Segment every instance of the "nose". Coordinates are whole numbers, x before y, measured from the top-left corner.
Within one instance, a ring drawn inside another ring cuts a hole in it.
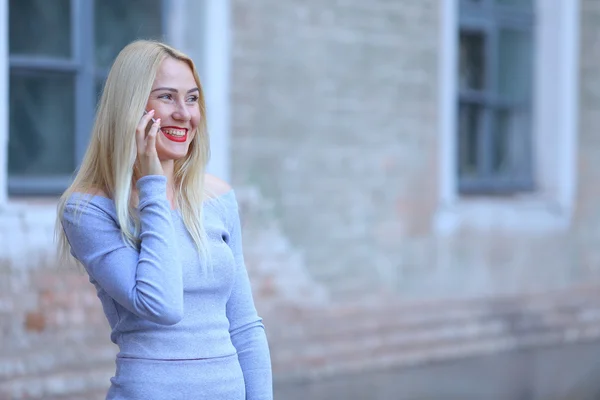
[[[191,114],[189,110],[187,108],[185,104],[178,104],[178,105],[173,114],[173,118],[179,121],[188,122],[191,118]]]

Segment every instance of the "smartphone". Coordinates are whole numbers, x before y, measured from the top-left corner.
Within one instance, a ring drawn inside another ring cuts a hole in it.
[[[151,120],[146,127],[145,134],[147,135],[152,126],[156,121],[152,116]],[[144,115],[148,113],[146,112],[148,111],[144,110]]]

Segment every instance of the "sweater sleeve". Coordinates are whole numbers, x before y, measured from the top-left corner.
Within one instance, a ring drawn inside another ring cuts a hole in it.
[[[234,256],[236,272],[235,280],[230,297],[227,303],[226,311],[230,324],[230,333],[232,342],[236,349],[245,380],[247,400],[273,400],[272,375],[270,352],[262,319],[258,316],[253,299],[250,282],[243,256],[241,228],[237,203],[234,197],[234,206],[230,208],[228,214],[230,235],[229,244]]]
[[[183,318],[183,288],[182,269],[178,259],[170,208],[166,195],[166,178],[158,175],[144,177],[138,180],[137,185],[139,192],[139,209],[141,224],[140,238],[141,242],[139,251],[131,247],[123,240],[120,229],[114,217],[109,214],[102,202],[82,202],[79,210],[74,202],[67,203],[62,219],[63,228],[70,245],[73,256],[81,262],[90,276],[112,299],[131,312],[140,317],[162,325],[173,325]]]

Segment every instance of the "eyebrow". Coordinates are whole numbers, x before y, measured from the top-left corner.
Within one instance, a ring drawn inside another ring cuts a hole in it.
[[[166,87],[160,87],[155,89],[154,89],[150,92],[152,93],[154,92],[163,90],[175,93],[178,93],[178,90],[174,88]],[[199,90],[200,89],[196,87],[187,91],[187,93],[198,92]]]

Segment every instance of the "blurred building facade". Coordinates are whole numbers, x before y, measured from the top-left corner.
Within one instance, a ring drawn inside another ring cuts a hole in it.
[[[600,3],[593,0],[318,0],[129,0],[0,0],[0,205],[0,398],[68,398],[102,396],[113,370],[114,346],[108,342],[108,328],[92,287],[78,270],[54,263],[53,230],[56,196],[64,187],[84,152],[98,92],[111,61],[121,47],[136,37],[162,38],[191,55],[197,63],[206,89],[213,154],[210,171],[234,184],[242,207],[246,258],[258,305],[269,333],[276,383],[521,348],[600,338],[600,280],[599,145],[596,129],[600,122]]]

